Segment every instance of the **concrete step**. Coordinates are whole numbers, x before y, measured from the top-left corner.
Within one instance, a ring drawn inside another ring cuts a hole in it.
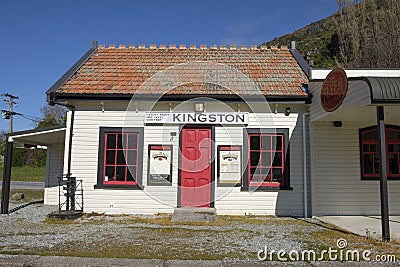
[[[175,208],[172,217],[172,221],[175,222],[215,222],[216,220],[216,209],[214,208]]]

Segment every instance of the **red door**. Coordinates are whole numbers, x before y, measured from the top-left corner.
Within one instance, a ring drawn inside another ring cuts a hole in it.
[[[212,151],[211,128],[183,128],[181,134],[181,148],[182,152],[181,157],[181,187],[180,191],[181,201],[181,207],[210,207],[211,199],[211,171]]]

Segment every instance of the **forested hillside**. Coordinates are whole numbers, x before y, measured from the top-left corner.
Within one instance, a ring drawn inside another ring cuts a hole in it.
[[[296,41],[296,47],[312,67],[327,68],[338,66],[346,68],[400,68],[400,0],[367,0],[363,1],[345,0],[338,0],[338,11],[331,16],[309,25],[293,33],[276,38],[263,44],[268,46],[275,45],[285,45],[289,46],[291,41]]]

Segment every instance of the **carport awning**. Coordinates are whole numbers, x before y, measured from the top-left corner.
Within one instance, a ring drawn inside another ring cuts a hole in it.
[[[364,77],[362,78],[369,86],[370,90],[371,104],[390,103],[400,103],[400,77]]]
[[[8,140],[10,142],[15,142],[22,143],[26,145],[42,145],[47,146],[47,145],[63,143],[65,142],[66,125],[60,125],[62,126],[48,127],[39,129],[35,129],[26,131],[15,132],[9,135]]]

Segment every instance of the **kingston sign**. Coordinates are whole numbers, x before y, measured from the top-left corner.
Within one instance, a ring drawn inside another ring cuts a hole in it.
[[[193,124],[248,124],[248,113],[163,113],[149,112],[145,114],[145,124],[186,124],[188,123]]]

